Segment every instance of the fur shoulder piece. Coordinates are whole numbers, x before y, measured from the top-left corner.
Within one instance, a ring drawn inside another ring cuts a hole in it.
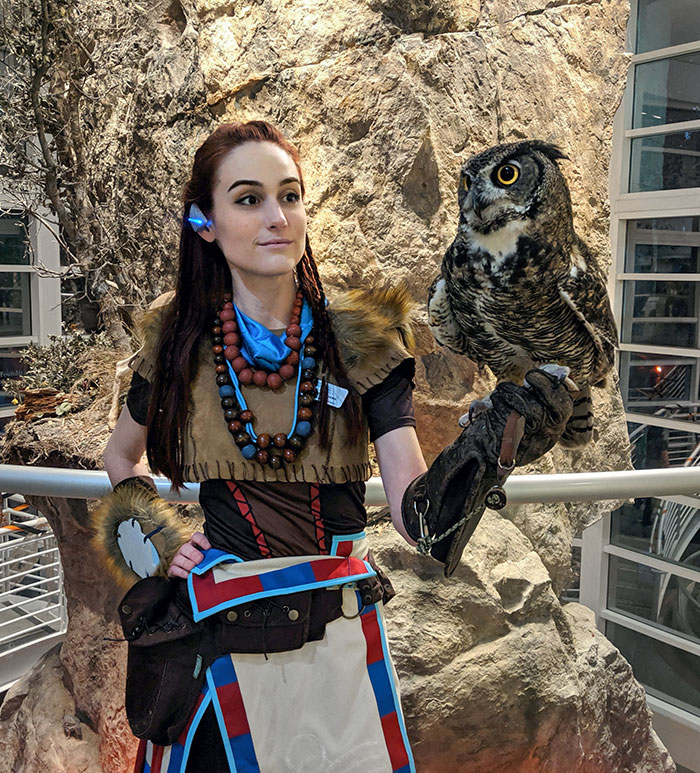
[[[182,544],[187,541],[189,536],[174,507],[158,496],[140,487],[125,486],[105,495],[92,514],[93,533],[92,544],[117,582],[126,589],[143,577],[143,572],[136,572],[133,563],[128,563],[120,544],[123,539],[128,539],[131,533],[138,529],[143,551],[147,549],[146,559],[155,558],[153,562],[157,567],[152,574],[165,576],[170,563]],[[139,556],[135,554],[133,560],[138,561]]]
[[[169,291],[157,297],[141,315],[136,322],[136,333],[141,345],[140,349],[129,360],[129,367],[147,380],[152,380],[155,367],[156,350],[163,324],[164,316],[175,295],[175,291]]]
[[[361,394],[382,381],[401,361],[413,357],[414,338],[411,323],[411,317],[414,304],[404,286],[362,290],[350,290],[338,296],[328,307],[342,359],[350,377]]]

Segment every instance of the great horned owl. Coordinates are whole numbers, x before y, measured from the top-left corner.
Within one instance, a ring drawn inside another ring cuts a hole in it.
[[[490,368],[499,380],[520,381],[528,369],[548,362],[566,366],[582,393],[576,396],[574,413],[560,442],[567,447],[585,444],[592,434],[590,386],[601,384],[613,364],[617,334],[602,272],[594,256],[574,231],[569,190],[556,161],[567,157],[555,146],[536,139],[496,146],[468,159],[462,168],[459,189],[460,218],[457,235],[443,258],[441,272],[429,289],[429,324],[437,342]]]

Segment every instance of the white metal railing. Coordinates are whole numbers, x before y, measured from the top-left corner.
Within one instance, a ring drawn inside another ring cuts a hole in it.
[[[541,503],[585,501],[700,494],[700,467],[685,467],[648,470],[635,470],[537,475],[513,475],[506,481],[505,488],[509,503]],[[80,498],[98,498],[112,490],[106,472],[11,465],[0,465],[0,490],[19,492],[23,494]],[[190,482],[178,493],[172,489],[167,478],[154,478],[160,495],[171,502],[198,502],[199,484]],[[367,482],[366,504],[370,506],[383,505],[386,501],[380,478],[376,477]]]

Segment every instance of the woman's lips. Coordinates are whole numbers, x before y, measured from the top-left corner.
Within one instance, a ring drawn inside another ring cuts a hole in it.
[[[291,240],[272,240],[260,243],[258,243],[262,246],[285,246],[291,244]]]

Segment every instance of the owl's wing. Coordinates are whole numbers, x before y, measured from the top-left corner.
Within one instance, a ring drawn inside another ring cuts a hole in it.
[[[467,341],[454,315],[447,291],[446,281],[440,273],[432,283],[428,293],[428,325],[438,344],[443,345],[455,352],[461,354],[467,354]]]
[[[615,348],[618,340],[616,327],[611,309],[604,276],[597,263],[584,243],[580,239],[575,247],[574,264],[569,275],[558,282],[559,297],[574,313],[589,334],[597,354],[597,365],[592,384],[601,380],[613,365]]]

